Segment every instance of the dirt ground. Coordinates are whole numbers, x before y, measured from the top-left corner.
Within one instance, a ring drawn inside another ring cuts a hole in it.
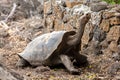
[[[0,26],[0,63],[7,68],[10,73],[19,80],[120,80],[120,62],[115,61],[111,58],[111,54],[113,53],[108,52],[106,52],[110,54],[102,54],[98,55],[92,54],[87,53],[89,54],[80,53],[85,55],[89,58],[88,59],[89,64],[88,65],[84,64],[86,65],[77,66],[81,72],[79,75],[73,75],[69,73],[68,72],[63,65],[52,68],[45,66],[31,67],[21,68],[17,67],[16,64],[19,58],[17,54],[17,53],[21,53],[25,48],[28,43],[37,36],[42,34],[43,28],[41,24],[43,20],[42,20],[39,18],[32,18],[28,19],[23,19],[15,21],[8,21],[6,24],[10,27],[6,29],[5,28]],[[32,26],[36,26],[37,27],[32,27]],[[32,24],[33,22],[34,24],[34,25]],[[37,26],[38,24],[39,26],[39,27]]]
[[[9,35],[7,35],[3,38],[1,38],[2,43],[4,43],[3,46],[5,47],[0,48],[0,54],[2,58],[0,60],[3,65],[8,68],[9,71],[16,77],[21,80],[119,80],[120,78],[120,73],[119,71],[114,73],[115,74],[111,74],[113,75],[108,74],[109,69],[108,69],[111,65],[116,63],[116,64],[118,63],[111,59],[110,55],[106,54],[97,55],[91,54],[83,54],[86,55],[88,58],[89,65],[84,65],[78,66],[80,71],[81,71],[81,74],[77,75],[73,75],[68,73],[66,69],[62,66],[58,66],[53,68],[46,67],[44,66],[32,67],[20,68],[16,67],[16,64],[19,58],[17,54],[18,53],[22,52],[25,48],[27,44],[27,43],[31,42],[24,39],[22,39],[19,34],[12,34],[15,33],[14,28],[11,27],[12,26],[22,26],[25,22],[25,20],[23,20],[18,23],[11,22],[7,24],[12,28],[8,30],[7,29],[7,33],[9,33]],[[12,24],[14,23],[14,25]]]

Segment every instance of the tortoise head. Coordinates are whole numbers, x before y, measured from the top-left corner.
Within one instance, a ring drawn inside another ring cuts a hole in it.
[[[84,15],[80,17],[80,21],[82,24],[86,24],[89,20],[91,17],[91,13],[88,13],[84,14]]]

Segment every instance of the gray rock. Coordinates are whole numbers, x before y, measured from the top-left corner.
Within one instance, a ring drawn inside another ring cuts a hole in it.
[[[89,0],[90,2],[97,3],[101,1],[102,0]]]
[[[0,48],[3,48],[6,44],[4,39],[2,38],[0,38]]]
[[[0,80],[22,80],[24,79],[17,78],[12,75],[9,71],[0,64]]]
[[[102,10],[108,9],[107,8],[107,3],[103,2],[98,2],[100,3],[92,3],[90,4],[91,10],[91,11],[98,12]]]
[[[120,61],[120,53],[113,53],[112,58],[116,61]]]
[[[5,37],[9,35],[7,31],[8,30],[6,30],[2,28],[1,30],[0,28],[0,37]]]
[[[106,33],[103,31],[98,28],[100,27],[95,26],[97,27],[95,27],[93,33],[94,31],[93,39],[96,41],[102,42],[101,41],[105,40],[106,36]]]
[[[108,69],[108,74],[115,75],[115,74],[120,68],[120,63],[119,62],[115,62],[115,63],[111,65]]]

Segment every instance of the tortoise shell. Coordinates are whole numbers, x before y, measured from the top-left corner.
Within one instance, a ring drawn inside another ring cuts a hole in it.
[[[41,65],[41,63],[48,59],[57,48],[58,46],[62,41],[62,39],[64,35],[66,32],[67,31],[55,31],[51,33],[47,33],[37,37],[30,42],[22,53],[18,53],[18,55],[26,60],[32,65],[37,65],[35,64],[40,65]]]

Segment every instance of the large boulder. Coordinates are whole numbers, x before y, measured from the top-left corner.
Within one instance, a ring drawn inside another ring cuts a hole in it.
[[[109,20],[107,20],[103,19],[99,27],[100,27],[100,29],[106,32],[108,32],[110,29],[110,24]]]
[[[107,38],[106,36],[107,41],[118,41],[120,37],[120,26],[115,26],[111,27],[109,32],[107,34]]]

